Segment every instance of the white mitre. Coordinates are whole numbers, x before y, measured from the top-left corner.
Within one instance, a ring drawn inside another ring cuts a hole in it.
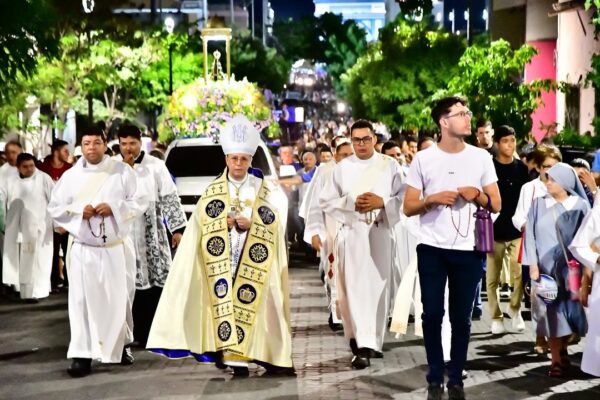
[[[237,114],[229,121],[225,124],[220,133],[220,143],[225,155],[240,153],[254,155],[259,144],[260,136],[259,132],[249,120],[247,117],[241,114]]]

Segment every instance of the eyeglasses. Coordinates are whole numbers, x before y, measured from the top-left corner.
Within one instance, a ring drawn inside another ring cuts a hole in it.
[[[365,144],[369,144],[371,143],[373,138],[370,136],[366,136],[364,137],[352,137],[351,140],[353,144],[360,144],[358,143]]]
[[[444,118],[450,118],[458,116],[458,117],[462,118],[469,117],[467,118],[472,118],[473,116],[473,112],[471,111],[462,111],[454,114],[448,115]]]

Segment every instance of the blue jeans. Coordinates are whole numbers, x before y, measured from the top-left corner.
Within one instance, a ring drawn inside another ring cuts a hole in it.
[[[475,251],[451,250],[421,244],[417,246],[418,267],[423,307],[422,321],[425,346],[429,370],[426,381],[430,384],[443,384],[445,367],[443,354],[441,334],[441,327],[444,314],[444,297],[446,281],[449,287],[449,314],[452,332],[451,343],[451,360],[448,366],[448,386],[458,385],[462,386],[462,373],[466,360],[471,328],[471,317],[477,284],[481,281],[485,257],[483,253]]]

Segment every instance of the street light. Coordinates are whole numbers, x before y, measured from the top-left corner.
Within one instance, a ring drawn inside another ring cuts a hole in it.
[[[172,61],[172,41],[169,36],[169,44],[168,50],[169,58],[169,95],[172,95],[173,91],[173,84]],[[164,26],[170,37],[173,33],[175,26],[175,21],[173,17],[167,16],[164,21]]]
[[[205,81],[208,82],[208,41],[225,41],[226,45],[226,59],[227,79],[229,83],[231,74],[230,65],[230,43],[232,36],[232,29],[225,26],[224,22],[218,19],[218,18],[210,18],[208,22],[207,27],[201,30],[201,35],[203,42],[204,68],[204,73]]]

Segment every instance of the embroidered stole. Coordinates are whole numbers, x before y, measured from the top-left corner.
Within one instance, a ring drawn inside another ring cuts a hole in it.
[[[252,335],[258,309],[268,282],[270,267],[275,256],[275,243],[279,222],[275,212],[267,201],[270,191],[264,179],[254,201],[251,225],[243,249],[235,280],[233,282],[230,254],[230,247],[227,223],[227,211],[230,205],[229,190],[227,179],[227,169],[207,187],[200,201],[200,222],[202,231],[201,248],[205,274],[209,287],[215,331],[217,350],[224,350],[243,357],[247,353],[249,340]]]

